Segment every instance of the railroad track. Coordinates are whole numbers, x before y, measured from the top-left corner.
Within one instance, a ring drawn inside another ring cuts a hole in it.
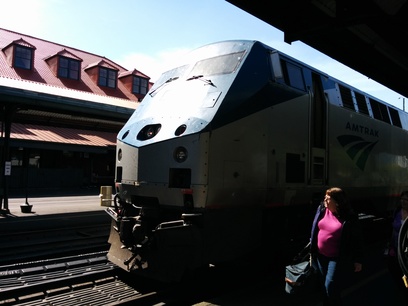
[[[112,305],[192,305],[205,300],[209,296],[224,294],[239,285],[225,273],[220,273],[215,270],[200,274],[191,281],[174,284],[161,283],[137,277],[122,270],[107,260],[106,251],[86,254],[8,265],[0,266],[0,305],[26,305],[35,306],[52,305],[57,306]],[[240,275],[244,271],[239,271]],[[241,281],[240,286],[244,286]]]
[[[110,228],[110,221],[105,212],[99,213],[77,214],[69,214],[61,216],[26,218],[22,218],[18,220],[12,220],[9,222],[0,221],[0,265],[10,264],[18,262],[35,260],[61,256],[77,253],[87,253],[102,250],[107,250],[109,247],[108,240]]]
[[[118,305],[132,305],[134,300],[138,300],[139,305],[155,305],[159,295],[156,291],[147,288],[149,282],[135,285],[131,276],[108,261],[106,254],[109,247],[108,240],[111,220],[105,212],[78,213],[43,216],[37,216],[33,218],[21,218],[3,219],[0,223],[0,305],[7,305]]]
[[[99,252],[68,257],[4,266],[0,266],[0,305],[59,305],[64,306],[73,305],[77,306],[84,305],[131,305],[137,300],[139,305],[156,305],[159,298],[157,292],[145,289],[137,290],[133,288],[122,274],[123,272],[107,260],[106,252]]]

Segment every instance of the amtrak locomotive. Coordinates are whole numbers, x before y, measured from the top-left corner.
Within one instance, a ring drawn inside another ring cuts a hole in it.
[[[262,246],[279,247],[277,241],[289,240],[308,233],[315,204],[322,200],[325,190],[331,186],[342,186],[353,201],[355,209],[362,213],[384,215],[401,191],[408,188],[408,118],[404,112],[257,41],[234,40],[209,44],[195,50],[185,57],[182,64],[164,73],[155,84],[118,135],[116,158],[116,193],[114,205],[106,210],[112,218],[109,259],[127,271],[162,281],[178,281],[187,272],[203,266],[234,260]]]

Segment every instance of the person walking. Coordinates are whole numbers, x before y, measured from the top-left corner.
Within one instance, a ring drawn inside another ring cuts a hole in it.
[[[326,190],[325,197],[323,203],[319,205],[312,225],[311,234],[311,253],[312,263],[318,274],[321,283],[323,295],[323,306],[337,306],[342,305],[341,294],[347,278],[352,276],[352,272],[358,272],[362,271],[363,243],[363,236],[361,228],[359,224],[358,217],[353,211],[344,191],[338,187],[334,187]]]

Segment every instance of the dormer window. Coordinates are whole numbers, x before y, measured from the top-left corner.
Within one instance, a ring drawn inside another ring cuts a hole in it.
[[[80,76],[80,61],[74,59],[61,56],[59,56],[58,69],[58,77],[67,78],[77,80],[79,80]]]
[[[117,87],[118,69],[114,66],[108,62],[104,60],[99,61],[91,64],[84,68],[84,71],[88,74],[92,81],[96,84],[101,87],[106,87],[114,89],[118,88]]]
[[[6,58],[7,62],[10,66],[14,68],[18,68],[28,70],[32,70],[34,65],[34,53],[36,49],[34,46],[22,39],[20,39],[12,42],[8,45],[3,48],[2,50]]]
[[[137,76],[133,76],[133,82],[132,89],[132,93],[146,95],[148,90],[148,81],[146,78],[142,78]]]
[[[132,70],[134,71],[128,71],[122,72],[120,73],[118,78],[128,91],[138,97],[139,101],[141,101],[147,93],[149,89],[150,84],[149,81],[150,78],[136,69]]]
[[[17,45],[15,45],[14,52],[14,65],[12,65],[16,68],[20,68],[30,70],[32,69],[33,57],[33,49],[28,47]]]
[[[54,75],[60,78],[64,78],[74,80],[81,80],[81,65],[82,59],[65,49],[64,49],[44,59],[49,66]]]
[[[111,69],[103,67],[99,67],[99,71],[98,84],[99,86],[103,86],[111,88],[116,88],[117,72],[116,70]]]

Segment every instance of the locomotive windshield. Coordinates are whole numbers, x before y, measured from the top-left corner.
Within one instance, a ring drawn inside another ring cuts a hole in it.
[[[185,73],[189,65],[183,65],[170,70],[163,73],[155,83],[155,84],[152,89],[153,91],[158,88],[162,86],[164,84],[169,82],[169,80],[175,80],[182,77]]]
[[[201,75],[204,76],[224,74],[228,74],[233,72],[238,66],[243,57],[244,51],[233,53],[205,59],[197,62],[192,69],[189,74],[188,78]]]
[[[236,70],[240,63],[243,57],[244,51],[240,51],[242,52],[237,52],[214,57],[201,60],[195,63],[187,78],[188,79],[193,79],[198,77],[196,76],[205,76],[214,75],[227,74],[231,73]],[[181,79],[184,75],[188,69],[190,65],[189,64],[180,66],[165,72],[164,72],[156,82],[152,89],[151,93],[161,87],[165,84],[177,79]]]

